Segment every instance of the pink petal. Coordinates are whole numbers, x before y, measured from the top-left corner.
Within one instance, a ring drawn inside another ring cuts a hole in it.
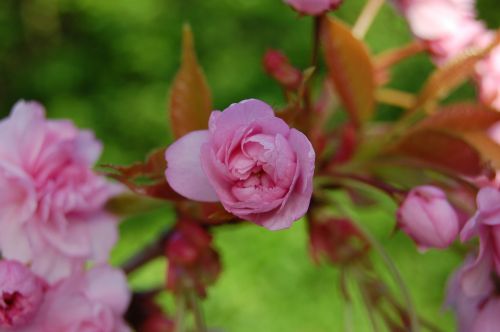
[[[127,280],[125,274],[121,271],[106,265],[102,265],[94,268],[87,273],[88,287],[87,285],[86,295],[94,302],[102,303],[111,308],[116,315],[119,316],[125,313],[130,301],[130,292],[128,288]]]
[[[480,190],[477,196],[478,209],[482,211],[488,211],[496,209],[500,206],[500,191],[492,187],[485,187]]]
[[[213,145],[217,146],[221,146],[229,141],[238,127],[246,127],[253,126],[254,123],[261,127],[264,134],[268,133],[274,135],[279,133],[285,136],[289,130],[288,125],[282,120],[276,117],[272,108],[267,104],[259,100],[251,99],[230,105],[222,112],[216,111],[212,112],[209,123],[209,129],[212,135]]]
[[[180,194],[192,200],[207,202],[215,202],[219,200],[205,173],[202,168],[201,164],[200,151],[201,147],[208,139],[209,131],[207,130],[192,132],[182,137],[171,145],[166,151],[167,168],[165,173],[167,181],[174,190]]]
[[[14,222],[8,222],[8,220],[3,220],[5,221],[0,221],[0,248],[1,254],[3,258],[11,259],[26,263],[30,262],[33,254],[31,248],[30,243],[27,238],[22,225],[18,223]]]
[[[470,297],[479,296],[488,293],[491,289],[490,275],[492,267],[493,254],[491,244],[486,240],[480,242],[480,251],[478,256],[474,262],[464,269],[461,280],[462,287],[465,294]]]
[[[290,227],[293,222],[303,217],[308,210],[313,189],[312,182],[312,178],[314,173],[315,161],[315,153],[310,142],[305,135],[295,129],[291,129],[289,140],[291,147],[296,151],[299,174],[297,181],[291,191],[289,197],[285,200],[284,204],[279,210],[266,213],[249,216],[249,220],[253,221],[271,230],[278,230]]]
[[[500,299],[496,298],[492,298],[494,299],[489,300],[484,307],[479,313],[476,318],[474,326],[471,332],[497,332],[499,328],[500,324],[500,318],[499,314],[500,310]]]
[[[118,239],[118,235],[117,220],[112,216],[106,213],[100,213],[94,216],[88,226],[88,233],[90,238],[90,242],[93,260],[98,263],[107,261],[111,250]]]

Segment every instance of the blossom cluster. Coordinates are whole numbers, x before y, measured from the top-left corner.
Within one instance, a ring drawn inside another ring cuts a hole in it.
[[[475,5],[475,0],[393,0],[407,19],[413,34],[427,46],[436,64],[444,65],[468,50],[485,48],[495,40],[495,32],[488,29],[482,21],[478,20]],[[496,46],[485,59],[476,65],[476,80],[480,93],[480,97],[483,102],[500,110],[500,46]]]
[[[80,130],[67,120],[47,120],[42,106],[35,102],[20,101],[14,107],[9,117],[0,122],[0,250],[2,259],[0,263],[0,331],[42,332],[91,331],[129,331],[122,318],[128,305],[130,295],[124,273],[107,265],[110,251],[117,239],[117,219],[104,210],[106,202],[121,191],[121,187],[96,174],[91,168],[101,153],[102,147],[90,131]]]
[[[46,119],[43,107],[35,102],[17,102],[9,117],[0,122],[0,331],[39,332],[93,331],[120,332],[136,328],[139,332],[168,331],[184,327],[186,312],[191,312],[197,331],[206,331],[198,300],[207,296],[207,287],[214,283],[222,270],[221,258],[214,245],[212,228],[247,221],[271,231],[285,230],[305,216],[311,255],[315,263],[327,262],[350,271],[374,322],[381,321],[392,331],[417,331],[419,316],[401,304],[368,254],[372,249],[381,254],[398,284],[403,283],[383,246],[360,225],[339,196],[345,196],[358,206],[374,204],[364,188],[373,189],[398,203],[394,226],[413,240],[420,251],[450,248],[458,238],[464,244],[477,237],[479,241],[449,283],[448,303],[457,313],[460,332],[494,331],[500,324],[500,176],[500,147],[496,129],[500,124],[500,106],[500,47],[495,34],[476,18],[474,0],[394,0],[417,38],[439,67],[417,97],[385,86],[391,65],[411,55],[414,49],[403,47],[373,58],[362,39],[378,7],[369,2],[353,29],[328,14],[343,2],[339,0],[284,0],[295,11],[314,20],[312,66],[319,67],[320,48],[324,53],[326,77],[321,70],[296,68],[283,52],[270,49],[263,58],[264,70],[282,87],[287,105],[275,108],[258,99],[245,99],[221,111],[212,109],[211,94],[196,58],[191,30],[185,27],[182,63],[170,93],[169,111],[175,142],[151,154],[146,161],[127,166],[111,166],[109,175],[128,187],[133,195],[122,205],[151,206],[151,198],[168,201],[174,208],[175,224],[123,266],[127,273],[162,255],[168,260],[164,290],[172,292],[178,306],[175,322],[154,302],[158,290],[130,296],[125,273],[107,264],[112,247],[118,239],[117,219],[108,212],[108,201],[122,192],[124,188],[92,170],[103,148],[90,131],[80,130],[71,121]],[[442,75],[442,69],[465,60],[472,65],[482,104],[440,105],[441,92],[452,89],[463,75]],[[392,103],[406,112],[401,118],[382,125],[374,120],[377,102]],[[340,284],[346,299],[351,298],[343,272]],[[311,92],[315,86],[322,86],[321,94]],[[130,303],[128,322],[123,319]]]

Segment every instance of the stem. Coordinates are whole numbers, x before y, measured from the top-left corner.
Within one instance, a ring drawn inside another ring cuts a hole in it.
[[[363,9],[352,29],[353,34],[359,39],[363,39],[371,26],[380,9],[384,2],[384,0],[368,0]]]
[[[405,304],[409,314],[410,322],[410,332],[416,332],[420,331],[419,322],[418,317],[416,313],[415,307],[411,299],[410,293],[403,280],[398,270],[387,253],[383,247],[369,232],[364,229],[364,227],[357,223],[358,228],[364,237],[369,241],[372,246],[379,254],[388,268],[394,279],[394,280],[402,292],[403,300]]]
[[[373,311],[370,307],[370,303],[368,295],[367,295],[363,285],[361,285],[358,281],[358,286],[361,293],[361,296],[364,304],[370,321],[373,329],[373,332],[380,332],[379,327],[377,323],[376,318]]]
[[[168,230],[154,242],[133,256],[126,262],[122,266],[122,268],[126,274],[130,274],[145,264],[154,259],[163,255],[165,248],[165,244],[172,234],[172,230]]]
[[[400,107],[405,109],[409,109],[415,105],[417,99],[413,94],[402,91],[397,90],[388,88],[382,88],[377,90],[375,96],[377,101],[386,104]]]
[[[344,331],[349,332],[353,332],[353,315],[352,310],[353,312],[352,303],[350,300],[346,300],[345,302],[344,309]]]
[[[175,308],[176,306],[175,323],[174,332],[185,332],[185,325],[184,327],[185,319],[185,313],[186,301],[184,293],[180,293],[175,296]]]
[[[382,53],[375,58],[375,66],[379,69],[383,69],[388,68],[397,63],[409,57],[419,53],[425,50],[425,46],[422,42],[418,41],[413,41],[401,47],[396,48],[388,50]]]
[[[314,17],[313,30],[313,41],[311,59],[311,67],[317,67],[318,58],[320,43],[320,33],[321,23],[322,19],[321,16],[316,16]]]
[[[200,306],[199,300],[194,290],[189,290],[188,293],[188,298],[192,312],[194,317],[196,329],[197,332],[207,332],[207,329],[203,313]]]

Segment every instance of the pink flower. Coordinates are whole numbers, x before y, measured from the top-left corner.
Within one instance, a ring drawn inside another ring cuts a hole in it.
[[[469,0],[397,0],[396,3],[406,18],[414,35],[427,44],[435,62],[442,64],[458,55],[474,44],[475,39],[486,31],[484,24],[475,19],[476,14],[474,7],[474,2]]]
[[[480,249],[479,254],[474,264],[470,266],[467,273],[464,277],[464,287],[469,294],[479,293],[488,287],[488,282],[491,268],[495,271],[497,275],[500,275],[500,191],[491,187],[485,187],[480,190],[477,196],[477,205],[478,209],[474,216],[466,223],[461,233],[462,242],[468,240],[478,235],[480,239]]]
[[[309,15],[319,15],[330,10],[334,10],[341,4],[343,0],[284,0],[287,4],[294,8],[297,11],[302,14]]]
[[[74,332],[89,331],[112,332],[125,332],[130,330],[122,319],[130,301],[130,296],[125,276],[121,271],[112,269],[108,266],[99,266],[85,273],[77,273],[57,283],[48,290],[38,313],[31,324],[18,332]]]
[[[462,280],[469,273],[470,267],[473,263],[473,259],[470,257],[465,261],[464,265],[457,270],[449,280],[447,292],[447,305],[452,308],[455,312],[457,320],[457,332],[482,332],[487,330],[478,329],[473,326],[478,326],[479,318],[484,314],[480,311],[485,310],[484,305],[492,295],[492,291],[491,283],[488,279],[488,287],[483,288],[482,292],[470,295],[464,290]],[[489,277],[489,273],[485,274]]]
[[[484,303],[482,309],[477,316],[475,320],[471,330],[462,330],[469,332],[497,332],[500,325],[500,314],[499,316],[500,308],[500,298],[493,298]]]
[[[166,158],[168,165],[166,172],[167,180],[174,190],[186,197],[194,200],[212,202],[221,201],[226,210],[241,218],[273,230],[286,228],[305,214],[309,206],[312,193],[312,178],[314,171],[315,154],[311,144],[305,135],[294,129],[290,129],[286,123],[275,116],[270,106],[258,100],[246,100],[228,107],[224,112],[216,111],[212,112],[209,123],[209,130],[195,131],[179,139],[166,150]]]
[[[16,330],[31,321],[36,314],[42,302],[46,286],[45,282],[37,277],[29,269],[19,262],[7,260],[2,260],[0,263],[0,331],[5,331]]]
[[[0,192],[0,250],[4,258],[14,259],[24,263],[29,263],[35,273],[52,282],[80,269],[86,260],[91,259],[97,262],[105,261],[117,237],[116,220],[103,210],[105,202],[118,191],[117,187],[96,174],[91,169],[101,152],[101,146],[91,132],[78,130],[70,121],[46,120],[43,109],[39,104],[32,102],[18,102],[14,107],[9,117],[0,122],[0,188],[10,188]]]
[[[449,246],[457,236],[459,231],[459,219],[457,213],[447,200],[446,195],[441,189],[433,186],[420,186],[411,190],[400,207],[397,213],[399,227],[414,240],[420,249],[435,248],[445,248]]]

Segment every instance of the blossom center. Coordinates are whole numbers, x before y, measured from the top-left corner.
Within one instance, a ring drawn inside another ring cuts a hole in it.
[[[0,326],[13,326],[15,318],[20,316],[24,313],[25,309],[23,302],[24,296],[16,291],[12,293],[3,292],[0,298]]]

